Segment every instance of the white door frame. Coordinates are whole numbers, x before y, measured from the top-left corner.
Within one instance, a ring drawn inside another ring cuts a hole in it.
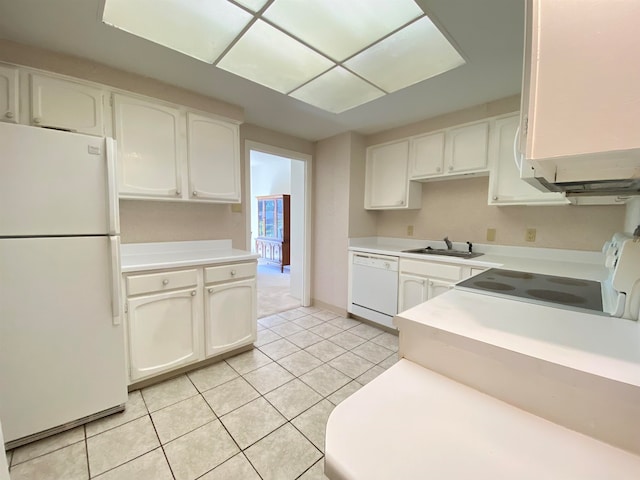
[[[304,161],[304,227],[303,231],[304,239],[303,243],[304,247],[302,271],[303,282],[302,291],[303,292],[301,302],[302,306],[311,306],[311,214],[312,156],[291,150],[281,148],[249,140],[245,140],[245,190],[248,196],[247,201],[247,208],[245,209],[246,235],[246,250],[251,251],[251,226],[250,203],[252,199],[251,188],[251,168],[250,163],[251,151],[257,151],[294,160]]]

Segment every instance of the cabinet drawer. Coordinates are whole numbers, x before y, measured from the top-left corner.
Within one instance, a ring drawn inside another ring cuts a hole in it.
[[[179,288],[183,288],[197,285],[197,269],[185,270],[159,273],[128,276],[126,279],[128,296],[131,296],[151,292],[167,290],[173,290]]]
[[[213,267],[209,267],[205,269],[205,283],[213,283],[234,280],[249,277],[256,276],[256,272],[257,270],[255,261],[250,263],[245,263],[228,265]]]
[[[456,265],[452,265],[433,262],[405,260],[401,258],[400,263],[400,269],[401,273],[406,273],[419,275],[429,277],[433,277],[456,281],[461,279],[462,275],[462,267]]]

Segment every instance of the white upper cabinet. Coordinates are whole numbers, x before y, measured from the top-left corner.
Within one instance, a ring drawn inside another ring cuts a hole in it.
[[[0,66],[0,121],[15,123],[19,123],[18,98],[18,76],[19,72],[17,68],[6,66]]]
[[[442,174],[444,166],[445,132],[438,132],[419,136],[411,138],[410,155],[410,178],[420,178]]]
[[[117,141],[118,155],[119,189],[120,196],[127,197],[179,198],[182,194],[181,186],[179,144],[180,130],[180,111],[177,109],[127,96],[115,94],[114,99],[115,136]]]
[[[30,104],[31,108],[30,123],[37,126],[57,128],[91,135],[104,136],[104,104],[105,90],[85,84],[37,74],[30,74]]]
[[[450,174],[467,173],[487,170],[488,161],[489,129],[489,121],[483,121],[476,123],[454,128],[447,131],[445,151],[445,161],[446,173]]]
[[[491,143],[492,158],[490,171],[488,204],[493,205],[560,205],[570,203],[563,194],[555,192],[542,192],[521,179],[519,169],[516,165],[516,159],[514,145],[520,118],[519,113],[506,117],[497,119],[492,130]]]
[[[640,137],[637,124],[640,117],[640,36],[637,31],[640,20],[640,7],[637,1],[608,2],[600,0],[528,0],[527,5],[522,107],[520,151],[536,165],[536,174],[544,175],[548,181],[570,181],[583,179],[630,178],[640,165]]]
[[[188,112],[187,117],[187,152],[189,183],[189,195],[191,199],[204,199],[235,202],[240,202],[240,169],[239,146],[239,129],[237,125]]]
[[[365,187],[365,209],[409,209],[421,207],[421,185],[410,181],[408,176],[409,158],[409,139],[375,146],[367,148]]]
[[[410,179],[424,181],[468,174],[486,173],[488,169],[489,120],[455,127],[410,138]]]

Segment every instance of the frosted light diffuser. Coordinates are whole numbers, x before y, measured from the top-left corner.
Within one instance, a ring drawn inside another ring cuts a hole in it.
[[[263,12],[263,17],[336,61],[342,61],[409,22],[424,14],[413,0],[303,0],[276,0]]]
[[[389,92],[393,92],[427,79],[464,64],[464,60],[428,17],[424,17],[405,28],[345,62],[346,67],[376,85]]]
[[[242,5],[248,8],[254,12],[258,12],[267,2],[267,0],[235,0],[236,2],[237,3]]]
[[[300,43],[284,33],[261,20],[257,20],[237,42],[222,59],[217,66],[230,72],[283,93],[287,93],[332,67],[333,63],[328,59]]]
[[[105,0],[102,22],[208,63],[213,63],[222,53],[253,17],[247,12],[226,0]]]
[[[371,101],[384,95],[385,93],[343,68],[338,66],[291,93],[290,96],[332,113],[340,113],[354,107]]]

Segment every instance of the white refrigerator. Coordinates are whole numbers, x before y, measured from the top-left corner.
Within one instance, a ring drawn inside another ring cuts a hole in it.
[[[127,398],[124,335],[121,319],[118,203],[117,199],[113,140],[35,127],[0,123],[0,416],[8,449],[121,409]]]

